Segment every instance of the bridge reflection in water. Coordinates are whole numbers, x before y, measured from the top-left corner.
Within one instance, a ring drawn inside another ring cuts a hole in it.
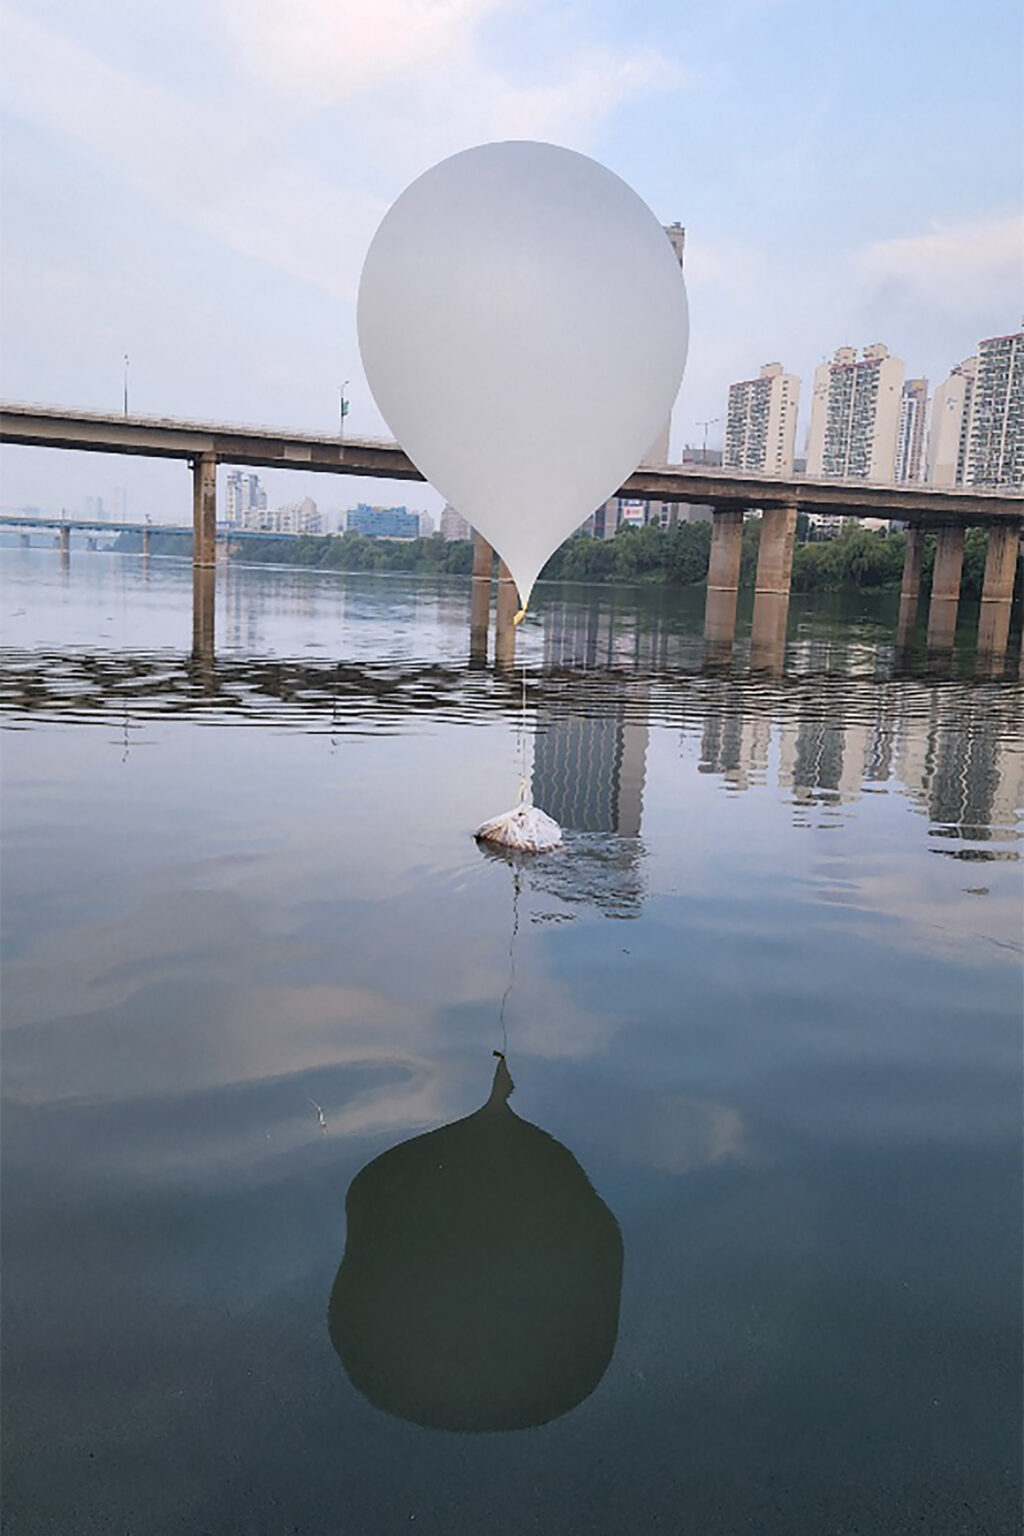
[[[952,658],[960,610],[966,527],[974,523],[987,528],[986,557],[976,636],[979,673],[997,678],[1005,670],[1020,552],[1019,516],[1012,497],[991,498],[1001,506],[1000,519],[964,514],[958,523],[931,524],[923,520],[908,528],[896,636],[897,653],[906,657],[913,648],[921,598],[923,556],[927,532],[935,532],[936,546],[927,613],[926,654],[938,668]],[[797,514],[795,505],[761,511],[750,640],[750,664],[755,670],[779,676],[784,668]],[[516,664],[518,594],[508,569],[480,534],[475,533],[469,623],[469,656],[472,666],[486,666],[493,621],[495,668],[509,673]],[[729,667],[736,647],[744,510],[730,507],[715,509],[704,608],[704,659],[709,666]],[[255,535],[244,530],[218,529],[209,516],[204,559],[193,559],[193,654],[209,660],[215,646],[216,552],[230,553],[250,537],[275,537],[290,543],[294,535]],[[72,527],[110,533],[119,529],[141,532],[143,561],[148,569],[153,529],[148,526],[36,518],[0,515],[0,527],[55,527],[64,571],[68,570]]]
[[[673,731],[704,773],[719,776],[733,793],[774,781],[788,793],[796,822],[818,807],[839,815],[845,802],[885,789],[909,795],[928,820],[936,851],[967,858],[1003,857],[1000,846],[1012,843],[1024,795],[1024,690],[1019,683],[934,676],[926,664],[917,675],[895,668],[891,646],[810,637],[791,646],[786,677],[736,670],[725,676],[700,664],[700,640],[651,628],[642,634],[580,610],[549,613],[545,666],[530,671],[528,692],[533,794],[574,837],[575,897],[622,918],[639,913],[644,899],[644,792],[651,730]],[[181,657],[161,653],[20,651],[9,647],[3,654],[0,697],[10,722],[105,717],[143,732],[149,723],[198,713],[221,725],[262,723],[337,738],[452,723],[479,724],[489,715],[515,725],[521,714],[519,683],[458,665],[296,661],[235,656]],[[559,884],[559,862],[535,865],[531,879]],[[591,658],[600,658],[605,670],[588,670]]]

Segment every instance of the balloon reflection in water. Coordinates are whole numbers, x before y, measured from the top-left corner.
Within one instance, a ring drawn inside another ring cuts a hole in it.
[[[617,1335],[623,1252],[619,1226],[570,1152],[547,1133],[517,1116],[507,1103],[514,1084],[500,1055],[489,1100],[477,1113],[392,1148],[361,1169],[347,1192],[347,1244],[329,1302],[329,1335],[353,1385],[375,1406],[422,1426],[459,1431],[498,1431],[541,1425],[573,1409],[597,1387],[610,1361]]]

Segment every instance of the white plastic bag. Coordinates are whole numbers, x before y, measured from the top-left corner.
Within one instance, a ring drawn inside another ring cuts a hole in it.
[[[535,853],[546,852],[562,845],[562,830],[555,821],[533,805],[521,802],[516,808],[482,824],[474,834],[478,840],[499,845],[517,852]]]

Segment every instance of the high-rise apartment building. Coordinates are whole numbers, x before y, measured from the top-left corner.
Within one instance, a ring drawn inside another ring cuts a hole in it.
[[[933,485],[941,488],[963,484],[966,467],[974,389],[979,359],[975,356],[964,360],[953,368],[950,374],[935,391],[932,404],[927,454],[927,479]]]
[[[1012,334],[984,340],[979,344],[977,370],[972,398],[964,480],[967,485],[1013,488],[1024,486],[1024,333],[1024,329]]]
[[[928,393],[928,379],[909,379],[904,383],[901,398],[894,476],[897,483],[921,481],[924,465],[924,447],[925,443]]]
[[[685,244],[685,228],[676,220],[671,224],[663,227],[671,245],[681,271],[683,267]]]
[[[659,466],[668,462],[670,446],[671,412],[642,461],[644,466]],[[671,245],[679,267],[682,271],[685,245],[685,229],[678,221],[663,227]]]
[[[865,347],[859,360],[854,347],[839,348],[831,361],[820,364],[815,373],[807,454],[807,476],[818,478],[844,478],[888,482],[893,479],[905,365],[901,359],[890,356],[884,344]]]
[[[442,511],[440,521],[440,531],[443,538],[447,542],[472,539],[473,535],[473,528],[450,503],[446,503]]]
[[[241,471],[236,469],[228,472],[226,490],[226,521],[231,526],[240,526],[242,522],[242,511],[243,505],[242,486],[243,476]]]
[[[799,377],[784,372],[779,362],[763,364],[758,377],[730,385],[722,462],[724,467],[773,474],[791,474],[793,470],[796,425],[800,388]]]
[[[228,525],[233,527],[256,528],[260,526],[259,514],[267,509],[267,493],[262,489],[258,475],[235,469],[229,471],[227,476],[226,519]]]

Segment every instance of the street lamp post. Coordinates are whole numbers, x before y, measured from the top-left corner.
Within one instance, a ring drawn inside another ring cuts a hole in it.
[[[127,418],[129,413],[128,392],[129,366],[129,358],[128,354],[124,354],[123,363],[124,363],[123,382],[123,414]]]
[[[708,430],[711,425],[718,424],[721,418],[713,418],[708,420],[695,422],[695,425],[703,428],[702,464],[706,467],[707,463],[707,444]]]
[[[339,437],[343,439],[344,433],[345,419],[349,411],[349,403],[346,399],[345,394],[349,381],[346,380],[339,388]]]

